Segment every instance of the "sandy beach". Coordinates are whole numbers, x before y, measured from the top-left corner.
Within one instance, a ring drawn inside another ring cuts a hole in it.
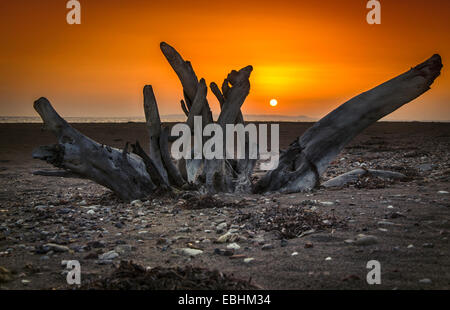
[[[88,180],[53,178],[32,175],[33,170],[52,168],[45,163],[31,158],[32,148],[57,142],[50,133],[42,131],[40,124],[0,124],[0,266],[5,268],[0,283],[1,289],[68,289],[61,260],[78,260],[82,267],[82,282],[86,283],[107,277],[123,259],[148,267],[196,266],[219,271],[267,289],[450,289],[450,247],[448,241],[450,230],[449,196],[450,164],[450,123],[392,123],[380,122],[371,126],[356,138],[332,164],[324,176],[324,180],[359,167],[382,169],[401,172],[408,176],[408,181],[396,182],[363,179],[345,188],[332,190],[320,188],[309,193],[240,196],[224,194],[206,198],[187,193],[167,197],[152,197],[132,205],[120,201],[108,190]],[[117,124],[74,124],[75,128],[99,142],[121,148],[128,142],[140,141],[144,148],[148,148],[146,128],[142,123]],[[313,123],[282,123],[280,129],[281,148],[286,147]],[[375,259],[381,263],[382,285],[368,285],[366,263]],[[230,228],[236,236],[234,242],[222,243],[218,239]],[[350,243],[360,234],[372,237],[367,244]],[[112,251],[118,255],[102,261],[101,256]],[[195,256],[184,253],[189,248],[201,251]],[[61,248],[45,248],[49,244],[60,244]],[[306,233],[300,237],[290,231]]]

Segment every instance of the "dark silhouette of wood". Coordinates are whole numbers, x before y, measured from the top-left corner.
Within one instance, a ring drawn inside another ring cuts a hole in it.
[[[149,153],[145,152],[137,141],[132,147],[133,153],[128,153],[128,143],[123,151],[102,145],[85,136],[73,128],[57,114],[47,99],[41,98],[35,102],[34,107],[44,121],[45,128],[56,134],[58,145],[39,147],[33,151],[33,157],[44,160],[62,170],[52,171],[36,171],[37,175],[87,178],[112,190],[124,200],[132,200],[149,196],[158,188],[169,190],[173,188],[195,188],[203,192],[253,192],[257,193],[278,192],[295,192],[311,190],[320,184],[320,178],[331,162],[354,137],[370,125],[426,92],[440,73],[442,66],[440,55],[434,55],[430,59],[395,78],[355,97],[327,115],[291,144],[287,150],[281,152],[279,167],[265,174],[255,185],[250,179],[257,160],[213,160],[183,159],[175,163],[170,157],[169,144],[175,137],[171,137],[168,128],[161,125],[157,102],[152,87],[148,85],[144,87],[144,109],[150,142]],[[205,79],[198,79],[190,62],[184,60],[174,48],[163,42],[160,49],[179,78],[183,88],[181,107],[187,118],[186,122],[192,129],[195,116],[202,116],[203,126],[214,122],[208,101]],[[220,89],[216,83],[210,83],[210,89],[217,99],[221,108],[221,112],[216,122],[224,128],[228,124],[244,123],[241,108],[250,91],[250,77],[253,67],[247,66],[238,71],[233,70],[224,81]],[[391,172],[370,170],[356,170],[343,175],[324,183],[325,188],[342,186],[360,176],[370,174],[378,177],[400,179],[403,175]]]

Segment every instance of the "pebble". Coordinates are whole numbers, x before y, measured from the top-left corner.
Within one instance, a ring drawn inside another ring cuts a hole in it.
[[[218,255],[229,256],[233,256],[234,254],[234,250],[230,249],[227,250],[223,249],[216,248],[214,251],[214,253]]]
[[[329,257],[325,258],[325,261],[331,261],[332,259],[332,257]]]
[[[227,245],[227,249],[235,250],[239,250],[241,247],[236,243],[232,243]]]
[[[447,191],[438,191],[438,194],[449,194],[449,192]]]
[[[294,252],[290,255],[292,256],[296,256],[300,253],[297,252]]]
[[[424,279],[419,280],[419,283],[424,284],[431,284],[432,282],[432,280],[428,278],[424,278]]]
[[[176,249],[176,253],[187,256],[192,257],[194,257],[203,253],[203,251],[201,250],[189,248],[179,248],[181,249]]]
[[[44,205],[39,205],[34,208],[36,211],[45,211],[48,207]]]
[[[311,242],[306,242],[304,246],[304,248],[313,248],[314,246],[315,245]]]
[[[334,202],[324,201],[319,202],[321,205],[326,206],[333,206],[334,204]]]
[[[429,163],[425,163],[427,164],[422,164],[418,166],[418,168],[421,172],[425,172],[430,171],[433,169],[434,165]]]
[[[117,245],[114,250],[116,252],[119,254],[124,255],[122,254],[130,253],[132,250],[132,246],[127,244],[120,244],[122,245]]]
[[[136,200],[132,201],[130,205],[133,207],[141,207],[143,206],[143,202],[140,200]]]
[[[425,248],[433,248],[434,246],[434,244],[432,243],[424,243],[422,246]]]
[[[27,285],[31,283],[31,281],[29,280],[23,279],[25,280],[21,280],[21,283],[26,286]]]
[[[112,260],[120,256],[119,255],[117,252],[113,251],[109,251],[109,252],[99,255],[99,260],[103,261]]]
[[[378,243],[378,239],[374,236],[370,235],[365,235],[361,234],[355,239],[353,243],[358,246],[364,246],[373,245]]]
[[[271,244],[265,244],[262,246],[262,250],[271,250],[275,247]]]
[[[379,221],[378,224],[380,226],[391,226],[395,225],[395,223],[386,221]]]
[[[178,232],[187,233],[191,232],[191,228],[187,227],[183,227],[179,229]]]
[[[246,258],[242,261],[244,261],[244,263],[248,264],[254,261],[256,259],[254,258]]]
[[[94,210],[90,210],[86,212],[88,213],[86,214],[91,215],[95,215],[95,211]]]
[[[235,233],[228,232],[223,235],[217,238],[215,242],[218,243],[225,243],[238,241],[240,237],[239,236],[239,235]]]
[[[57,252],[59,253],[68,252],[69,250],[70,249],[66,246],[56,244],[52,243],[47,243],[49,244],[45,244],[44,247],[49,249],[49,251]]]
[[[216,226],[216,231],[217,233],[221,233],[225,230],[226,230],[228,226],[226,222],[223,222]]]

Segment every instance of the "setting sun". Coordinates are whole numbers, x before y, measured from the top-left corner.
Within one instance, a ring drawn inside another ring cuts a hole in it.
[[[278,105],[278,101],[276,99],[272,99],[270,102],[270,104],[273,108],[274,107]]]

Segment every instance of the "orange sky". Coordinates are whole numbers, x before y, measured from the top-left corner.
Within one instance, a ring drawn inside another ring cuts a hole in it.
[[[165,41],[177,48],[186,59],[191,60],[198,77],[221,83],[228,72],[252,64],[254,68],[251,93],[243,107],[243,113],[322,116],[348,99],[401,73],[436,53],[440,53],[444,63],[443,74],[435,83],[431,91],[393,114],[389,119],[416,120],[450,120],[450,78],[447,72],[447,61],[450,57],[450,0],[382,0],[382,25],[370,25],[366,23],[366,0],[257,1],[235,0],[222,1],[96,0],[80,0],[82,8],[82,25],[70,25],[66,23],[66,0],[1,0],[0,5],[0,116],[24,116],[37,115],[32,108],[33,101],[41,96],[48,97],[62,116],[142,116],[142,89],[145,84],[153,84],[161,114],[182,114],[178,101],[182,98],[181,85],[159,49],[159,41]],[[280,104],[275,108],[268,105],[271,98],[277,98]],[[213,112],[219,111],[217,101],[210,96]]]

